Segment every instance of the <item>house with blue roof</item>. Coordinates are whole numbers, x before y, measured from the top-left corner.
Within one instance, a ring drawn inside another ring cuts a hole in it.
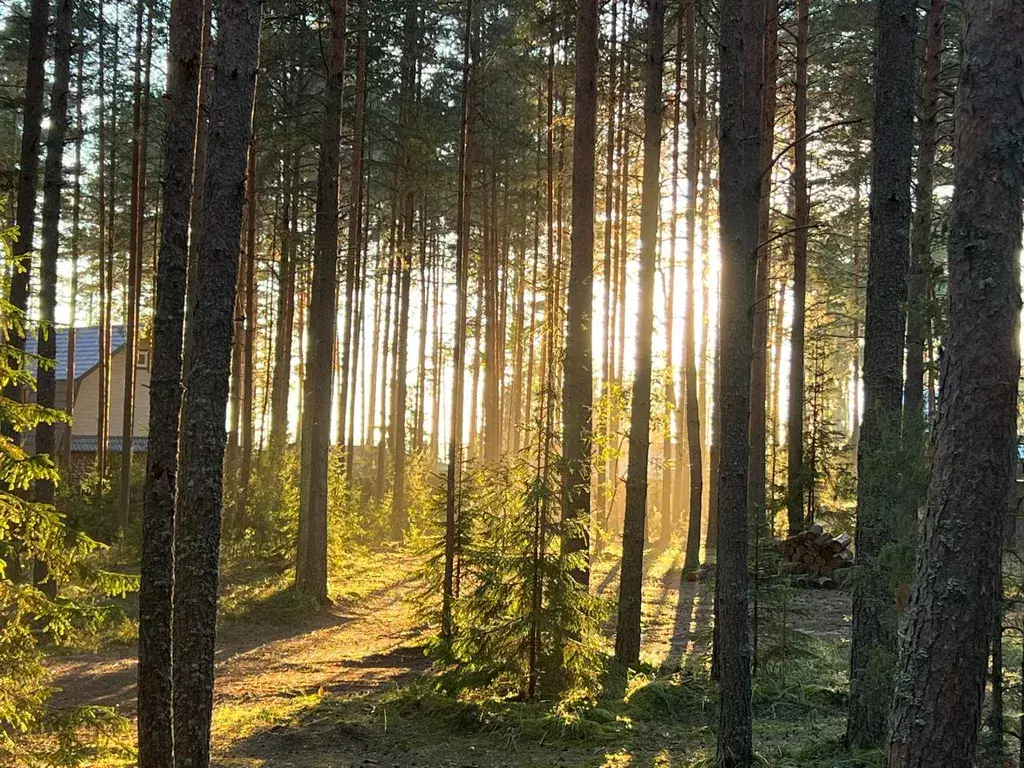
[[[73,384],[72,425],[58,425],[56,437],[59,453],[65,453],[69,438],[71,442],[71,475],[81,475],[93,468],[98,444],[101,382],[100,369],[100,327],[75,328],[73,383],[69,381],[69,329],[56,329],[56,406],[67,409],[69,384]],[[110,453],[121,453],[123,443],[124,391],[127,351],[125,326],[115,326],[111,329],[110,350],[110,389],[107,418],[107,448]],[[142,340],[136,349],[132,441],[132,453],[145,452],[148,446],[149,396],[151,359],[149,344]],[[26,350],[33,353],[37,350],[37,339],[31,335],[26,341]]]

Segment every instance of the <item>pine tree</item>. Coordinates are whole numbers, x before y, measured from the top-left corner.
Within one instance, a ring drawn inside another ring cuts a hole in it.
[[[593,383],[591,339],[593,264],[595,217],[595,168],[597,121],[598,7],[596,0],[587,0],[578,6],[576,24],[576,50],[575,117],[573,125],[573,166],[571,252],[569,275],[562,399],[563,421],[563,460],[565,471],[563,489],[562,518],[567,530],[562,550],[568,555],[582,553],[587,556],[589,546]],[[575,574],[580,584],[589,585],[589,567]]]
[[[325,111],[317,177],[317,203],[312,290],[309,311],[309,338],[306,349],[306,372],[304,403],[304,420],[301,434],[300,511],[296,579],[297,588],[321,604],[327,603],[327,483],[333,379],[332,357],[335,340],[336,313],[341,116],[346,52],[346,30],[347,0],[333,0],[331,6],[331,27],[324,100]]]
[[[697,279],[696,240],[697,191],[700,166],[698,147],[697,83],[696,78],[696,0],[687,0],[684,9],[685,18],[687,103],[686,108],[687,136],[686,157],[687,169],[686,232],[687,245],[686,260],[687,281],[685,299],[685,323],[683,331],[683,386],[689,469],[688,519],[683,570],[686,575],[695,573],[700,564],[700,553],[703,498],[703,470],[700,410],[695,349],[696,319],[695,288]]]
[[[473,11],[472,0],[466,0],[463,42],[460,115],[460,132],[458,152],[456,230],[456,268],[455,272],[456,292],[456,316],[453,355],[452,397],[450,403],[451,422],[446,480],[444,573],[442,587],[441,635],[443,641],[450,641],[453,634],[453,603],[455,596],[455,562],[457,555],[457,494],[462,451],[466,330],[467,312],[468,243],[469,169],[471,165],[470,147],[467,142],[470,119],[471,60]]]
[[[924,448],[925,423],[924,419],[925,351],[929,328],[927,297],[931,266],[934,170],[939,116],[939,95],[945,0],[931,0],[925,19],[925,47],[918,121],[918,148],[916,164],[914,212],[912,221],[910,263],[907,303],[906,379],[904,387],[904,432],[908,457],[921,455]],[[909,500],[916,515],[919,498]]]
[[[623,548],[615,644],[615,660],[631,667],[639,661],[641,626],[641,610],[648,476],[648,458],[650,439],[652,340],[654,315],[654,287],[660,202],[660,181],[663,59],[665,0],[650,0],[648,7],[644,111],[645,122],[643,180],[641,207],[641,271],[639,287],[640,307],[638,316],[635,375],[632,394]]]
[[[61,208],[64,173],[64,147],[68,121],[68,101],[73,31],[73,5],[71,0],[62,0],[57,7],[54,29],[54,69],[49,112],[50,124],[47,136],[47,152],[44,171],[40,271],[40,327],[37,351],[40,357],[48,361],[57,359],[55,319]],[[36,401],[41,408],[56,409],[56,377],[54,367],[48,364],[39,367]],[[36,425],[36,453],[56,458],[55,426],[53,422],[45,420]],[[56,595],[56,583],[49,578],[44,560],[36,560],[34,580],[51,599]],[[55,483],[42,477],[36,482],[35,499],[38,504],[52,505],[55,497]]]
[[[896,657],[897,623],[895,596],[892,583],[897,543],[911,534],[915,523],[908,515],[894,512],[903,506],[893,468],[901,464],[900,436],[905,328],[904,309],[909,253],[910,198],[915,76],[916,4],[902,0],[883,0],[878,7],[878,34],[875,70],[875,116],[870,214],[870,241],[864,351],[864,413],[859,442],[856,537],[858,576],[854,583],[851,687],[846,741],[853,748],[876,746],[883,741]]]
[[[214,73],[211,88],[210,135],[203,182],[205,188],[198,226],[196,301],[203,309],[193,323],[192,357],[182,409],[173,592],[173,735],[176,766],[205,766],[209,764],[213,690],[213,670],[223,489],[222,467],[226,438],[224,429],[229,381],[235,293],[244,200],[246,160],[252,134],[252,115],[258,63],[260,18],[260,0],[225,0],[219,9]]]
[[[148,457],[143,511],[139,624],[138,723],[140,768],[159,768],[169,765],[173,757],[171,706],[171,623],[175,503],[181,397],[181,361],[186,272],[192,204],[195,135],[198,116],[198,93],[202,55],[203,0],[175,0],[171,6],[167,93],[169,107],[164,156],[162,229],[157,269],[152,368],[150,384],[150,415]]]
[[[720,689],[719,722],[716,762],[719,768],[749,766],[752,758],[751,729],[750,636],[748,622],[748,569],[747,481],[750,383],[761,170],[762,92],[765,0],[744,0],[722,9],[720,53],[720,190],[719,209],[722,249],[721,299],[719,347],[720,376],[715,409],[720,412],[721,432],[720,466],[718,470],[717,573],[715,592],[715,652]]]
[[[885,762],[887,768],[975,766],[986,672],[987,650],[1000,593],[1002,533],[1013,476],[1020,355],[1018,347],[1020,299],[1019,264],[1022,224],[1020,200],[1024,191],[1024,100],[1020,90],[1024,69],[1018,43],[1024,34],[1024,6],[1003,0],[969,0],[955,115],[954,193],[951,205],[948,246],[949,272],[948,327],[942,361],[938,427],[934,443],[931,485],[920,553],[901,646]]]
[[[16,220],[18,233],[12,249],[15,263],[15,268],[10,282],[9,299],[15,310],[25,315],[28,305],[31,268],[31,255],[34,249],[34,234],[38,186],[39,156],[44,96],[44,67],[47,55],[47,37],[49,6],[48,0],[32,0],[30,5],[28,55],[22,118],[22,131],[18,174]],[[16,334],[6,340],[17,353],[25,350],[25,339]],[[13,386],[7,388],[6,396],[13,399],[21,399],[21,391]],[[16,437],[16,433],[10,431],[7,435]]]
[[[788,451],[787,462],[787,512],[789,535],[794,535],[804,529],[804,500],[809,471],[804,458],[805,364],[806,306],[808,247],[810,220],[810,205],[807,172],[808,168],[807,147],[808,78],[809,0],[797,0],[796,70],[794,102],[794,165],[793,174],[794,196],[793,270],[792,293],[793,313],[790,336],[789,404],[787,430]]]

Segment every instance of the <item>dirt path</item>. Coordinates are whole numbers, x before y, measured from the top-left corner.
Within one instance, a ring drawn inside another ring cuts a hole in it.
[[[249,618],[221,622],[217,655],[213,736],[215,765],[225,768],[318,767],[369,765],[448,766],[449,753],[426,750],[403,742],[397,723],[390,729],[382,694],[424,672],[429,666],[421,648],[422,632],[415,615],[416,585],[409,562],[388,553],[350,568],[334,581],[348,590],[331,610],[296,627]],[[682,582],[678,552],[649,556],[644,589],[644,657],[665,673],[698,662],[707,645],[714,590],[708,582]],[[126,717],[135,716],[135,648],[124,647],[107,653],[55,659],[52,665],[57,705],[100,704],[114,707]],[[799,598],[817,605],[818,624],[824,615],[829,626],[816,627],[816,633],[838,637],[845,633],[846,598],[838,593],[807,593]],[[593,582],[600,593],[611,599],[617,590],[618,570],[604,563],[597,566]],[[369,731],[341,724],[352,718],[331,713],[339,700],[369,716],[377,725]],[[468,744],[451,765],[506,765],[496,757],[476,764],[482,744]],[[409,741],[423,741],[421,733]],[[519,761],[508,765],[533,765]]]
[[[360,693],[395,684],[428,668],[422,649],[413,645],[420,632],[410,605],[414,595],[414,580],[400,568],[384,569],[368,564],[347,575],[361,587],[358,596],[340,599],[332,609],[297,628],[280,626],[272,623],[224,622],[219,630],[216,665],[214,741],[216,752],[228,747],[248,730],[243,722],[252,713],[288,713],[292,703],[310,695]],[[52,684],[57,690],[53,700],[56,706],[101,705],[112,707],[128,719],[135,716],[136,678],[135,648],[126,646],[99,653],[51,659]]]

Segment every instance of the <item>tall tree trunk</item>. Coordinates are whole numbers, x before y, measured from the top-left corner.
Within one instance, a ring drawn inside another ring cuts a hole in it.
[[[651,387],[654,286],[660,203],[660,174],[663,62],[663,41],[666,0],[649,0],[648,10],[644,110],[645,121],[643,179],[641,206],[641,239],[639,297],[635,372],[632,395],[622,560],[614,657],[619,663],[632,666],[639,661],[646,509],[648,484],[647,472],[650,436]]]
[[[853,268],[853,302],[854,309],[853,334],[855,345],[853,364],[853,405],[851,445],[855,459],[859,449],[861,422],[861,320],[862,290],[861,273],[861,233],[863,218],[861,203],[861,184],[859,179],[854,191]]]
[[[162,230],[157,270],[150,397],[149,438],[142,525],[141,577],[139,596],[138,729],[139,768],[166,768],[172,764],[172,599],[175,502],[181,398],[181,362],[187,257],[189,243],[199,86],[202,55],[203,0],[174,0],[171,7],[167,84],[168,123],[164,151]]]
[[[247,210],[245,246],[243,250],[245,261],[242,285],[244,290],[243,310],[244,322],[242,374],[240,425],[240,468],[238,480],[238,491],[235,498],[234,525],[239,534],[244,531],[253,463],[254,437],[253,407],[256,390],[255,381],[255,345],[257,333],[256,278],[256,236],[257,232],[256,215],[256,137],[254,136],[250,145],[247,176],[246,205]]]
[[[356,275],[358,282],[355,295],[357,300],[354,322],[353,337],[356,341],[353,345],[353,353],[351,361],[351,379],[363,393],[361,406],[365,412],[366,404],[366,388],[361,381],[359,363],[363,356],[362,345],[362,329],[365,312],[368,251],[369,240],[367,233],[369,226],[369,196],[365,193],[357,208],[362,219],[359,230],[360,249],[353,255],[357,258]],[[357,398],[354,391],[349,406],[349,427],[345,471],[347,480],[351,481],[354,465],[354,451],[356,428],[356,417]],[[365,22],[360,25],[360,32],[364,33],[361,42],[365,49],[365,33],[366,27]],[[361,14],[365,9],[365,2],[361,6]]]
[[[748,766],[752,760],[751,737],[750,638],[748,620],[748,574],[747,473],[749,453],[749,403],[761,171],[762,94],[765,0],[743,0],[723,10],[721,22],[720,62],[720,176],[719,215],[722,249],[719,397],[715,409],[721,413],[721,438],[718,499],[717,571],[715,601],[715,651],[719,674],[720,700],[717,758],[719,768]]]
[[[1002,530],[1013,482],[1019,367],[1021,201],[1024,190],[1024,65],[1019,44],[1024,35],[1024,6],[1012,0],[969,0],[955,119],[954,193],[950,210],[948,327],[942,364],[938,427],[934,443],[931,487],[916,575],[902,642],[885,765],[889,768],[936,766],[968,768],[976,763],[988,644],[999,594]],[[868,438],[867,412],[862,446]]]
[[[870,233],[864,355],[864,415],[859,445],[856,538],[856,557],[860,572],[853,589],[853,626],[847,742],[853,749],[880,745],[885,735],[897,650],[897,611],[892,579],[897,575],[887,550],[909,543],[917,522],[903,508],[897,467],[901,465],[900,437],[905,330],[904,309],[909,254],[910,200],[915,81],[916,5],[912,0],[880,0],[878,8],[878,33],[875,80],[874,156],[870,203]]]
[[[203,59],[199,89],[199,113],[195,143],[195,177],[198,181],[194,190],[193,208],[197,211],[202,211],[205,191],[202,181],[205,176],[205,171],[210,132],[210,86],[215,65],[213,39],[214,0],[204,0],[204,22],[202,42]],[[194,230],[191,235],[187,266],[186,303],[184,323],[184,342],[182,362],[182,379],[187,379],[190,363],[196,300],[196,272],[198,267],[195,257],[195,251],[198,246],[200,217],[196,217],[192,223]]]
[[[441,254],[438,250],[435,237],[435,248],[436,258],[434,279],[436,300],[434,305],[432,359],[431,388],[431,425],[429,455],[431,468],[437,463],[439,453],[441,425],[440,404],[440,392],[444,361],[441,339],[445,312],[445,293],[444,266]]]
[[[369,381],[368,406],[365,411],[364,445],[368,446],[375,445],[377,381],[378,377],[381,324],[382,278],[380,273],[381,247],[380,227],[378,227],[376,255],[378,261],[373,270],[374,278],[373,331],[371,342],[371,356],[369,372]],[[390,275],[390,262],[387,268]]]
[[[316,224],[314,238],[314,256],[308,332],[304,405],[305,413],[301,438],[300,526],[299,530],[296,581],[298,589],[322,605],[327,603],[327,484],[333,378],[332,356],[335,342],[337,278],[341,113],[343,100],[346,39],[347,0],[332,0],[330,39],[328,50],[324,100],[325,111],[317,179]]]
[[[143,70],[148,68],[148,45],[144,42],[143,31],[147,16],[147,0],[137,0],[133,98],[132,163],[129,248],[127,278],[128,299],[126,317],[126,335],[122,411],[122,432],[119,518],[121,530],[127,529],[130,518],[132,452],[134,421],[137,346],[139,333],[141,280],[143,263],[142,250],[144,245],[143,232],[145,201],[146,145],[143,126],[144,112],[148,114],[148,93],[143,91]],[[147,86],[149,79],[147,72],[145,79]]]
[[[619,224],[613,257],[615,262],[614,273],[616,278],[613,287],[613,344],[611,355],[615,386],[619,388],[623,387],[626,295],[625,291],[629,241],[629,204],[631,145],[632,132],[627,125],[626,115],[631,101],[633,78],[632,60],[627,54],[624,43],[623,59],[624,69],[619,97],[618,142],[620,177],[616,192],[617,219]],[[621,409],[620,402],[612,404],[608,438],[613,450],[609,468],[612,502],[608,510],[609,526],[613,531],[619,530],[622,523],[623,495],[619,493],[619,481]],[[633,27],[633,0],[627,0],[623,25],[624,38],[628,39]]]
[[[82,109],[84,98],[84,46],[79,46],[76,69],[76,106],[74,174],[72,212],[71,261],[69,324],[66,358],[65,411],[70,417],[74,412],[77,374],[75,365],[76,339],[77,300],[79,288],[79,264],[80,252],[82,187],[81,183],[82,169],[82,147],[84,136]],[[63,465],[66,471],[70,471],[72,458],[72,429],[70,423],[64,430],[65,438],[63,446]]]
[[[597,120],[598,0],[583,0],[576,11],[575,119],[573,126],[572,220],[562,401],[563,411],[563,458],[565,473],[563,485],[562,520],[566,527],[562,547],[563,554],[583,560],[572,568],[573,577],[582,585],[589,585],[589,550],[593,381],[591,340],[595,211],[595,167]]]
[[[68,121],[67,114],[72,42],[73,12],[72,0],[60,0],[57,7],[54,34],[54,66],[49,115],[50,124],[47,136],[47,150],[44,172],[41,240],[39,315],[40,325],[37,350],[41,358],[54,361],[57,357],[55,320],[62,185],[64,173],[63,162],[64,145]],[[36,402],[43,408],[56,409],[56,376],[54,367],[40,365],[37,378]],[[53,457],[56,449],[54,424],[43,420],[36,426],[36,453]],[[34,582],[52,599],[56,594],[56,583],[50,580],[46,565],[37,559],[34,568]],[[35,502],[42,504],[54,504],[55,484],[48,480],[37,480],[35,486]]]
[[[544,133],[545,143],[545,181],[546,267],[545,287],[543,292],[544,320],[542,328],[539,379],[539,404],[537,421],[539,446],[538,451],[542,459],[538,459],[537,477],[538,481],[546,478],[546,459],[549,454],[550,437],[545,428],[552,393],[548,389],[550,363],[554,360],[549,351],[553,340],[554,293],[556,246],[556,236],[554,204],[555,200],[555,151],[554,147],[555,127],[555,63],[556,31],[553,21],[548,43],[546,77],[546,112]]]
[[[906,378],[904,389],[904,439],[908,456],[922,456],[924,449],[924,421],[923,402],[925,386],[924,358],[926,341],[930,334],[930,324],[927,313],[927,287],[931,270],[931,253],[934,170],[939,112],[939,95],[945,0],[931,0],[925,19],[926,34],[923,79],[919,107],[918,128],[919,134],[916,166],[915,203],[913,214],[907,303]],[[915,516],[922,498],[907,499]]]
[[[389,228],[387,257],[387,281],[384,289],[383,302],[383,332],[380,339],[380,379],[381,389],[379,419],[379,436],[377,456],[375,461],[377,473],[375,495],[379,498],[383,498],[386,472],[388,429],[388,388],[389,384],[388,353],[392,338],[392,304],[396,294],[395,285],[397,281],[396,245],[397,237],[397,180],[392,186],[389,222]]]
[[[393,540],[401,541],[408,526],[405,492],[408,358],[412,267],[416,233],[415,222],[415,179],[412,167],[412,155],[417,107],[415,90],[418,65],[419,28],[416,9],[410,5],[406,8],[403,33],[402,88],[402,144],[399,149],[403,200],[400,255],[401,264],[400,305],[396,327],[396,368],[393,415],[394,429],[394,475],[392,499],[391,532]]]
[[[234,323],[227,417],[228,440],[226,450],[224,472],[229,486],[237,492],[240,448],[240,432],[241,404],[245,385],[243,379],[244,325],[244,285],[245,281],[244,250],[241,243],[238,253],[239,263],[235,294]],[[247,201],[243,208],[243,231],[248,227],[249,209]],[[233,529],[234,504],[227,511],[229,531]]]
[[[245,188],[246,158],[252,135],[252,117],[258,62],[260,19],[260,0],[224,0],[219,9],[210,119],[211,130],[204,180],[205,189],[200,217],[196,290],[197,305],[204,307],[193,323],[192,365],[189,370],[182,410],[175,549],[173,617],[173,702],[175,766],[207,767],[210,759],[210,733],[213,699],[214,655],[223,484],[222,465],[225,447],[225,421],[233,325],[233,314]]]
[[[446,515],[445,554],[442,595],[441,639],[448,642],[452,637],[453,629],[452,606],[455,594],[455,562],[457,554],[456,525],[458,483],[461,455],[464,377],[465,373],[465,338],[467,307],[468,249],[468,213],[469,181],[472,159],[469,155],[467,144],[468,125],[473,117],[469,114],[473,9],[472,0],[466,0],[464,29],[458,161],[456,228],[456,316],[453,352],[452,396],[450,403],[451,415],[446,482]]]
[[[284,162],[283,182],[284,188],[282,215],[281,255],[278,265],[278,285],[277,326],[275,338],[271,403],[270,444],[275,455],[279,454],[287,442],[288,432],[288,408],[291,385],[296,266],[296,227],[298,202],[297,159],[287,158]]]
[[[436,305],[436,294],[431,295],[432,280],[430,274],[430,255],[427,226],[427,201],[425,193],[421,202],[419,228],[419,256],[420,312],[418,328],[418,345],[417,380],[412,445],[413,450],[419,452],[423,449],[427,383],[427,341],[430,335],[429,314],[432,298]]]
[[[607,100],[608,115],[605,140],[605,157],[603,203],[605,219],[603,233],[603,310],[601,315],[602,341],[601,397],[605,402],[602,410],[606,410],[611,391],[612,373],[612,348],[614,329],[611,320],[613,277],[613,236],[614,226],[616,135],[618,52],[618,10],[619,0],[610,0],[611,10],[611,27],[609,39],[609,80]],[[608,462],[601,459],[601,451],[597,463],[597,495],[595,506],[600,516],[599,525],[604,522],[607,508],[606,498],[609,481]],[[606,444],[609,440],[607,414],[599,426]],[[600,537],[596,545],[600,548]]]
[[[759,521],[755,536],[759,538],[771,532],[762,530],[766,512],[766,414],[768,371],[768,334],[771,280],[770,275],[771,249],[768,243],[771,231],[770,206],[772,183],[778,54],[779,0],[767,0],[766,8],[764,52],[764,83],[762,112],[761,177],[755,293],[753,351],[750,386],[750,451],[747,480],[748,508],[751,519]]]
[[[699,401],[704,417],[702,424],[702,444],[707,458],[704,481],[707,513],[707,522],[704,541],[704,556],[711,563],[717,558],[717,499],[719,458],[721,441],[720,414],[718,407],[718,356],[711,343],[712,331],[717,335],[719,331],[720,285],[715,298],[716,312],[710,312],[712,296],[710,286],[713,268],[710,244],[710,210],[712,195],[711,169],[713,153],[713,136],[715,129],[709,107],[709,92],[707,76],[708,71],[709,45],[706,33],[698,31],[701,54],[698,97],[697,151],[700,162],[700,235],[702,259],[702,304],[703,310],[701,345],[699,356],[701,371],[699,386]]]
[[[796,71],[794,120],[794,164],[793,177],[795,205],[793,263],[792,316],[791,320],[789,397],[787,436],[788,446],[787,517],[790,536],[800,532],[804,526],[804,494],[810,472],[804,461],[805,351],[807,256],[810,215],[807,174],[807,141],[808,77],[807,73],[809,26],[809,0],[797,0]]]
[[[362,230],[362,211],[364,163],[366,83],[366,49],[367,45],[366,0],[360,0],[359,7],[357,38],[357,54],[351,174],[350,209],[347,238],[346,283],[346,305],[340,366],[338,434],[338,444],[345,445],[346,438],[347,412],[350,379],[354,379],[353,347],[357,347],[359,338],[353,331],[355,287],[361,276],[358,270],[361,241],[365,234]]]
[[[471,323],[471,331],[473,342],[471,381],[469,404],[469,438],[468,453],[471,458],[479,458],[480,454],[479,427],[479,403],[482,341],[481,333],[484,293],[483,266],[479,258],[477,264],[476,287],[475,294],[476,300]],[[483,193],[486,202],[486,191],[482,189]]]
[[[297,290],[297,329],[296,336],[299,341],[299,348],[297,366],[297,391],[298,389],[296,428],[296,443],[301,446],[303,419],[305,400],[304,396],[306,375],[304,349],[305,330],[307,321],[308,283],[305,267],[298,276],[300,281]]]
[[[47,56],[47,35],[49,20],[49,0],[31,0],[29,15],[29,33],[26,76],[22,117],[22,132],[19,158],[17,203],[15,223],[18,229],[18,236],[12,247],[12,254],[16,267],[11,276],[9,300],[15,310],[24,316],[28,308],[30,275],[32,271],[31,256],[33,251],[38,187],[40,144],[45,84],[44,66]],[[15,332],[6,342],[15,350],[24,351],[25,337]],[[5,396],[18,400],[22,399],[21,386],[9,385]],[[8,435],[20,442],[20,435],[9,425],[4,425]]]
[[[688,450],[689,478],[688,517],[685,554],[683,568],[684,574],[695,574],[700,562],[703,487],[702,446],[695,352],[696,316],[695,292],[696,278],[696,217],[698,178],[700,167],[697,139],[696,22],[696,0],[687,0],[684,9],[687,96],[686,111],[687,135],[686,155],[687,169],[686,230],[686,266],[687,278],[683,335],[683,407],[685,411],[685,430]],[[684,431],[680,423],[680,435]]]
[[[676,38],[673,72],[673,101],[670,188],[669,256],[665,310],[666,369],[665,376],[666,417],[662,445],[662,479],[659,548],[666,549],[670,543],[673,529],[678,524],[678,501],[673,506],[676,469],[679,468],[679,490],[682,490],[682,442],[684,438],[682,407],[682,398],[677,399],[675,383],[676,371],[673,365],[677,235],[678,229],[679,155],[683,78],[683,63],[685,11],[677,13]],[[678,449],[673,457],[672,421],[678,414]],[[685,374],[680,365],[680,376],[682,387]]]
[[[115,9],[115,20],[113,28],[113,53],[112,58],[115,63],[111,76],[110,112],[107,127],[110,154],[108,166],[107,211],[100,210],[100,217],[106,215],[106,243],[101,265],[101,343],[99,355],[99,372],[100,376],[98,417],[100,421],[97,440],[98,474],[101,481],[106,478],[109,443],[112,356],[114,342],[112,321],[114,257],[115,252],[118,152],[119,69],[116,63],[120,61],[120,40],[119,9]],[[102,496],[104,484],[100,482],[97,487],[98,495]],[[125,528],[119,526],[122,535]],[[104,170],[101,163],[100,174]]]
[[[392,499],[392,537],[396,540],[401,540],[408,525],[408,514],[405,495],[406,451],[406,433],[408,345],[409,333],[409,306],[411,295],[411,257],[408,249],[404,252],[400,283],[401,299],[396,331],[397,341],[395,355],[396,376],[394,389],[393,420],[394,479]],[[411,194],[404,228],[409,233],[402,236],[406,240],[404,248],[412,245],[413,215]]]
[[[501,448],[500,407],[500,387],[504,369],[500,346],[501,326],[498,286],[499,279],[498,234],[495,224],[497,203],[493,196],[497,185],[495,166],[497,160],[492,157],[489,173],[489,183],[485,182],[483,200],[483,216],[484,246],[481,259],[482,295],[484,305],[485,341],[484,387],[483,392],[484,418],[483,459],[492,466],[500,460]]]
[[[698,31],[701,54],[699,73],[697,147],[698,155],[701,159],[700,172],[700,236],[702,259],[702,307],[706,308],[703,313],[700,355],[701,375],[699,385],[699,400],[704,418],[702,424],[702,443],[707,460],[704,470],[705,497],[707,512],[707,521],[704,543],[704,555],[710,563],[717,557],[717,498],[720,439],[720,415],[717,404],[718,355],[711,347],[712,331],[717,335],[719,327],[718,312],[711,312],[711,281],[713,268],[710,244],[710,211],[713,185],[711,171],[713,152],[713,137],[716,132],[709,95],[716,87],[708,88],[709,44],[706,33]],[[713,302],[720,310],[720,286]]]

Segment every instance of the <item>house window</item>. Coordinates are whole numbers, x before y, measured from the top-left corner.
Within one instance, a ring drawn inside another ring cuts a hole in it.
[[[136,367],[140,369],[148,369],[150,362],[150,349],[141,349],[137,351],[136,360]]]

